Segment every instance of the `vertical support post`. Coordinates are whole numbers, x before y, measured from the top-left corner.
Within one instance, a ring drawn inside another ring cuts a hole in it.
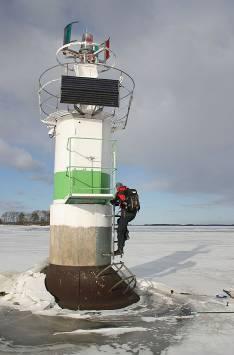
[[[114,260],[114,251],[115,247],[114,249],[115,245],[114,246],[115,242],[114,244],[115,240],[115,207],[113,204],[112,213],[112,251],[113,255],[112,253],[113,257],[112,257]]]
[[[116,146],[114,141],[112,145],[113,153],[113,165],[112,180],[112,192],[114,195],[116,180]]]
[[[71,197],[72,193],[72,179],[71,164],[71,139],[73,138],[68,138],[69,142],[69,146],[70,144],[69,149],[69,194]]]

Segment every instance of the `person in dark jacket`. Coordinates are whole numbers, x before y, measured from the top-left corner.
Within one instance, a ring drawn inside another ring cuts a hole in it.
[[[120,211],[121,211],[120,217],[117,221],[118,226],[117,231],[118,244],[118,248],[114,253],[114,255],[122,255],[126,239],[128,239],[128,223],[133,220],[136,216],[137,210],[133,211],[129,211],[126,196],[126,192],[128,189],[128,187],[119,182],[120,183],[116,183],[116,189],[117,191],[114,199],[110,201],[112,205],[118,206],[120,207]]]

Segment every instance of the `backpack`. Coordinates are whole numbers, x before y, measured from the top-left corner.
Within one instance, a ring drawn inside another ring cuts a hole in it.
[[[129,212],[138,212],[140,210],[140,206],[139,197],[136,189],[133,189],[127,188],[124,192],[126,199],[126,205],[127,203],[126,210]]]

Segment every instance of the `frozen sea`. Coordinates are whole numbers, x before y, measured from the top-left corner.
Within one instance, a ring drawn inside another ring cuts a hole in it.
[[[234,227],[130,227],[130,239],[127,243],[123,260],[137,276],[138,284],[138,291],[141,296],[141,302],[124,309],[115,311],[75,311],[62,310],[56,305],[52,296],[44,288],[44,276],[40,271],[47,261],[49,241],[49,228],[32,226],[4,226],[0,225],[0,354],[143,354],[184,355],[194,354],[234,355],[234,299],[229,297],[217,299],[216,295],[225,296],[223,289],[231,290],[234,295]]]

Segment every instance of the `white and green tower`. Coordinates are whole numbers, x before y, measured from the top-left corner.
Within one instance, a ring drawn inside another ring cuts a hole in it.
[[[42,122],[46,124],[49,130],[49,136],[55,140],[54,193],[54,199],[50,211],[50,251],[49,264],[46,270],[46,286],[61,307],[72,309],[112,309],[124,307],[138,301],[140,297],[133,291],[136,284],[135,277],[126,267],[122,261],[115,262],[113,251],[114,247],[114,210],[110,203],[115,193],[116,156],[113,132],[117,129],[124,129],[126,126],[134,89],[134,81],[127,73],[115,67],[115,54],[111,51],[109,39],[101,43],[94,42],[93,35],[85,32],[80,39],[72,39],[72,30],[77,22],[65,26],[63,47],[59,48],[56,54],[58,65],[48,69],[41,75],[39,82],[39,100],[42,117]]]

